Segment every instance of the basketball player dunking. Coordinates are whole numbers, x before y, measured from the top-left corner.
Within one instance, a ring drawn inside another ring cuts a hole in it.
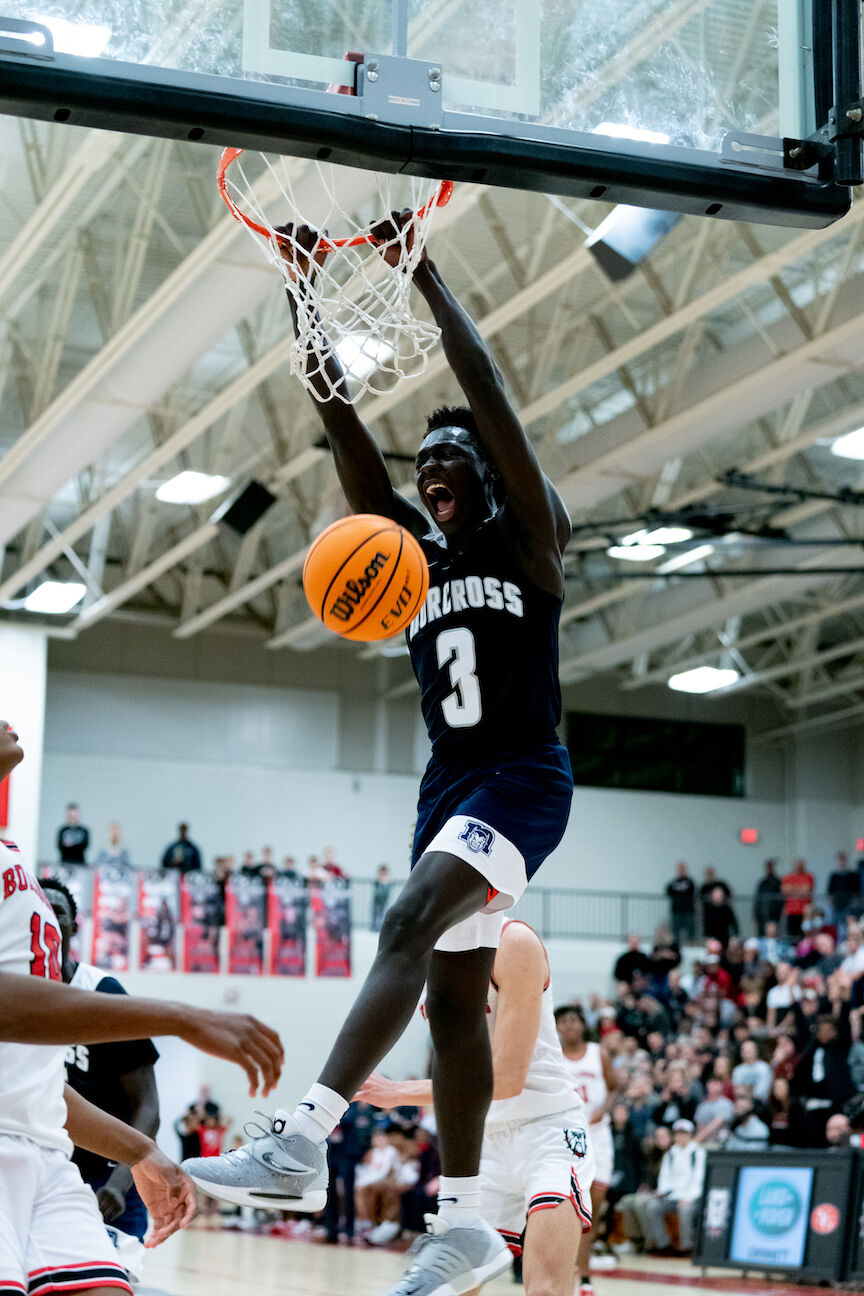
[[[574,1092],[556,1035],[548,959],[542,940],[532,928],[519,920],[503,924],[488,994],[487,1019],[493,1054],[494,1091],[486,1121],[480,1170],[482,1215],[497,1228],[515,1255],[524,1251],[523,1279],[526,1296],[571,1296],[579,1241],[591,1224],[589,1192],[595,1168],[584,1105]],[[373,1073],[356,1098],[387,1108],[404,1103],[430,1103],[433,1095],[429,1080],[395,1082]],[[435,1216],[429,1218],[430,1229],[436,1228]],[[406,1290],[414,1277],[409,1268]]]
[[[611,1061],[599,1044],[586,1039],[586,1021],[579,1005],[564,1005],[555,1010],[555,1020],[566,1067],[572,1086],[587,1108],[593,1149],[595,1154],[595,1175],[591,1190],[594,1223],[592,1230],[581,1239],[578,1261],[580,1277],[580,1296],[594,1296],[590,1275],[591,1244],[596,1236],[601,1211],[612,1177],[614,1156],[609,1111],[617,1083]]]
[[[351,510],[394,518],[419,538],[430,565],[430,588],[424,607],[409,630],[408,643],[433,752],[421,784],[411,877],[383,922],[376,959],[318,1080],[292,1115],[278,1110],[268,1130],[232,1155],[185,1163],[202,1189],[231,1200],[319,1210],[328,1185],[324,1142],[356,1092],[401,1035],[416,1008],[424,982],[435,1057],[433,1080],[441,1157],[439,1229],[422,1252],[425,1277],[410,1289],[418,1296],[471,1290],[507,1267],[510,1255],[498,1234],[480,1215],[479,1163],[484,1121],[492,1093],[492,1064],[486,1021],[486,999],[499,925],[495,912],[516,902],[527,882],[563,836],[573,794],[568,754],[559,741],[558,624],[564,589],[563,552],[571,531],[566,508],[541,468],[505,394],[501,375],[471,320],[450,293],[435,265],[424,256],[413,278],[441,330],[444,353],[469,406],[439,410],[430,419],[415,461],[418,495],[430,519],[394,491],[380,450],[354,409],[319,378],[320,415]],[[325,362],[331,384],[348,398],[338,361],[331,355]],[[375,231],[386,239],[411,220],[405,212]],[[318,235],[302,226],[294,234],[312,252]],[[380,252],[391,265],[396,255],[384,245]],[[309,377],[321,359],[311,355]]]

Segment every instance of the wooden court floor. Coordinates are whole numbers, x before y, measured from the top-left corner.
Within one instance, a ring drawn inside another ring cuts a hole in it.
[[[139,1296],[381,1296],[397,1281],[405,1266],[404,1256],[394,1251],[328,1246],[319,1243],[213,1229],[197,1224],[146,1255],[143,1284],[135,1289]],[[743,1296],[797,1296],[820,1289],[788,1286],[781,1282],[747,1279],[726,1272],[704,1275],[684,1261],[665,1261],[630,1257],[613,1273],[599,1273],[593,1278],[597,1296],[653,1296],[658,1287],[673,1291],[676,1296],[705,1296],[706,1292],[739,1293]],[[508,1275],[486,1285],[483,1296],[519,1296],[523,1291]]]

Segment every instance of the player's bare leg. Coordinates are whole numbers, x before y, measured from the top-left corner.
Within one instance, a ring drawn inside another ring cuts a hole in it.
[[[426,1216],[429,1233],[419,1241],[419,1253],[398,1283],[388,1291],[387,1296],[439,1296],[483,1283],[510,1267],[511,1259],[507,1246],[496,1230],[481,1218],[480,1159],[484,1122],[493,1091],[492,1055],[486,1020],[486,1002],[495,949],[484,947],[458,952],[434,951],[429,966],[426,1007],[433,1043],[433,1088],[441,1163],[438,1196],[438,1216]]]
[[[533,1212],[527,1220],[523,1258],[523,1279],[526,1296],[572,1296],[574,1270],[577,1254],[582,1238],[582,1223],[570,1202],[562,1202],[558,1207]]]
[[[441,935],[456,923],[478,911],[486,901],[487,881],[474,869],[459,858],[439,851],[422,856],[398,899],[388,911],[383,922],[375,961],[330,1053],[318,1082],[349,1100],[404,1031],[416,1008],[428,976],[434,945]],[[480,1020],[485,1022],[485,996],[491,962],[480,992]],[[480,1140],[485,1105],[480,1120]]]
[[[590,1269],[591,1248],[599,1233],[600,1223],[607,1192],[607,1185],[594,1183],[591,1188],[592,1212],[592,1227],[590,1232],[582,1235],[578,1248],[577,1269],[580,1285],[587,1288],[591,1286]]]
[[[484,1123],[493,1091],[492,1054],[486,1020],[486,1000],[495,953],[493,949],[481,948],[458,953],[434,951],[429,968],[426,1010],[433,1042],[432,1075],[441,1169],[445,1176],[471,1176],[478,1175]]]
[[[525,1296],[572,1296],[574,1267],[582,1235],[582,1224],[569,1202],[563,1202],[556,1208],[534,1212],[529,1218],[526,1227],[523,1257],[523,1280]],[[479,1296],[481,1288],[475,1288],[465,1296]]]
[[[487,900],[487,881],[465,861],[444,852],[428,852],[418,862],[399,897],[384,918],[375,960],[317,1081],[293,1114],[278,1110],[269,1130],[260,1126],[244,1148],[219,1157],[198,1158],[184,1164],[194,1180],[206,1193],[245,1205],[281,1205],[283,1209],[317,1210],[323,1208],[328,1180],[324,1141],[343,1115],[352,1096],[401,1035],[417,1006],[428,975],[434,945],[449,928],[480,910]],[[479,1051],[476,1078],[467,1075],[462,1094],[461,1118],[465,1133],[457,1133],[458,1120],[452,1120],[453,1165],[477,1164],[463,1173],[477,1175],[483,1122],[491,1093],[491,1073],[485,1029],[485,996],[492,959],[488,956],[479,961],[476,975],[469,983],[441,990],[462,1025],[472,1015],[479,1024],[470,1029],[471,1046]],[[435,1012],[438,1029],[446,1037],[445,1010]],[[441,1038],[446,1052],[462,1048],[456,1044]]]

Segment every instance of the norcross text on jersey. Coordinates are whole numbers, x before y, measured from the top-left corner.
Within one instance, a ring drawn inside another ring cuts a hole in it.
[[[508,581],[503,582],[496,577],[467,576],[463,579],[455,578],[439,586],[430,586],[424,605],[408,630],[408,636],[411,640],[425,625],[450,614],[466,611],[470,608],[504,611],[521,618],[523,614],[522,592],[517,585]]]

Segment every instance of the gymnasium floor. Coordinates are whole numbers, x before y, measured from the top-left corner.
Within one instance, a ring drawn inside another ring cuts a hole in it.
[[[274,1237],[211,1230],[204,1226],[195,1225],[147,1255],[144,1285],[136,1289],[138,1296],[382,1296],[401,1274],[405,1264],[396,1251],[338,1247]],[[824,1290],[811,1287],[793,1287],[784,1283],[742,1278],[729,1272],[709,1271],[706,1277],[686,1261],[630,1257],[615,1271],[595,1276],[596,1296],[650,1296],[657,1287],[675,1288],[676,1296],[704,1296],[704,1292],[740,1293],[744,1296],[799,1294]],[[519,1296],[523,1289],[506,1276],[484,1286],[484,1296]]]

